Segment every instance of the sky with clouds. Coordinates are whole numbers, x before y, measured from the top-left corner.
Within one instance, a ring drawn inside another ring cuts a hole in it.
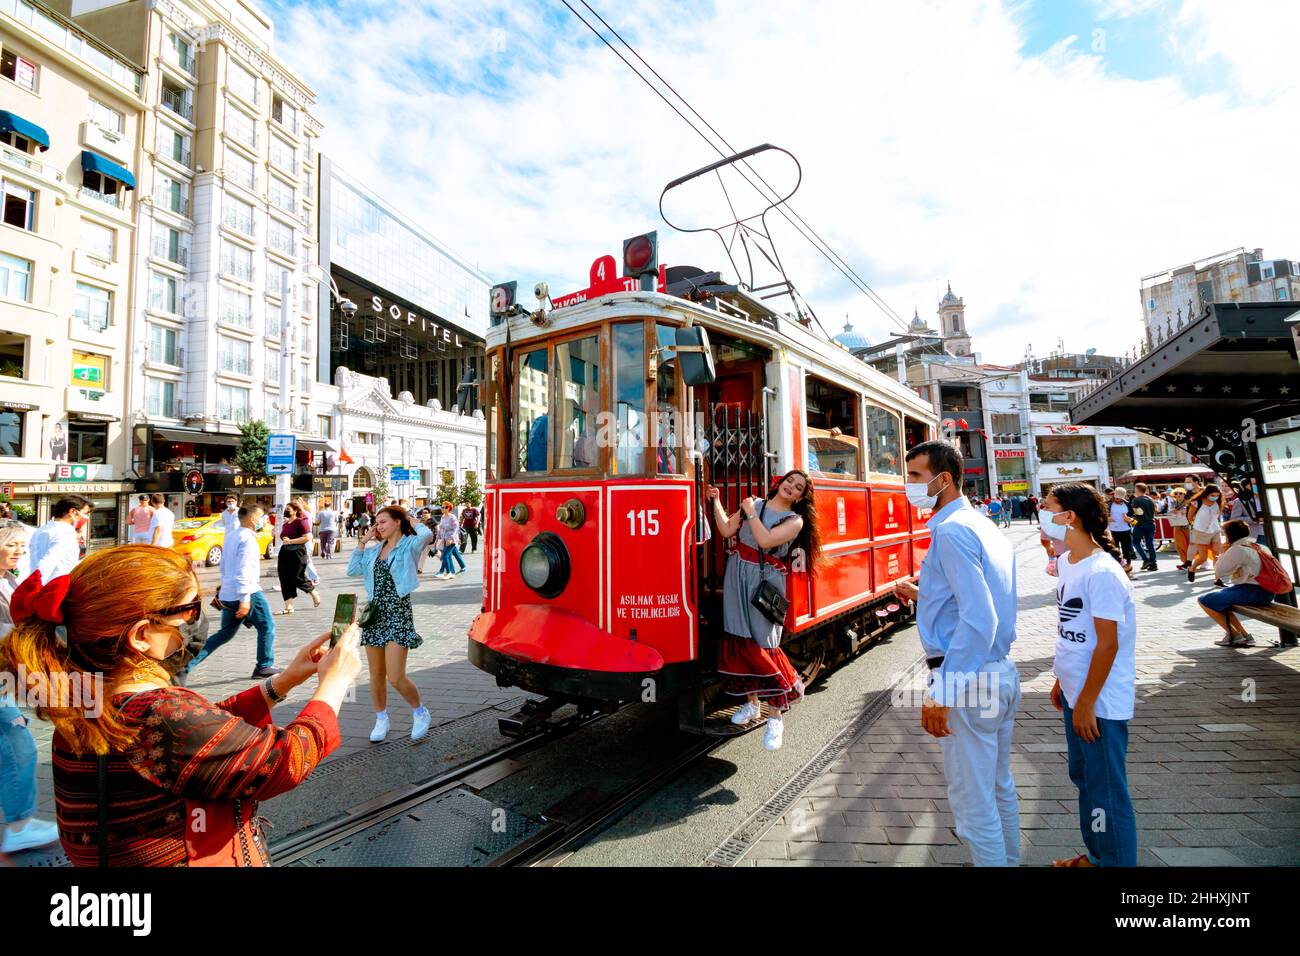
[[[947,281],[966,299],[968,325],[984,361],[1008,363],[1055,348],[1121,353],[1139,339],[1140,277],[1238,246],[1263,247],[1267,256],[1298,259],[1294,99],[1299,84],[1283,0],[752,0],[588,2],[737,149],[770,142],[797,155],[804,178],[790,204],[897,313],[932,318]],[[619,251],[621,238],[658,227],[661,261],[719,269],[727,263],[716,238],[675,233],[659,219],[658,198],[666,182],[719,156],[558,0],[416,0],[401,5],[375,0],[271,0],[279,55],[315,88],[329,156],[494,279],[549,280],[553,295],[584,287],[592,258]],[[779,218],[773,230],[788,274],[833,334],[846,322],[877,342],[899,327]],[[733,182],[730,196],[745,215],[761,208],[757,194]],[[790,180],[792,166],[762,170],[773,186]],[[696,212],[717,204],[717,191],[686,201]]]

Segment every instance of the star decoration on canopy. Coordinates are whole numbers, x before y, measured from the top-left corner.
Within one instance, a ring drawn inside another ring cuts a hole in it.
[[[1165,386],[1168,393],[1174,393],[1176,390],[1176,386],[1172,385]]]

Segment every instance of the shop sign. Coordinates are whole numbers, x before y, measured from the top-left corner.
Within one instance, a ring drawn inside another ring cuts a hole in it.
[[[1083,474],[1084,470],[1083,468],[1079,467],[1070,468],[1058,467],[1057,472],[1060,475],[1079,475]]]
[[[1276,435],[1258,437],[1257,446],[1264,484],[1274,484],[1300,481],[1300,433],[1288,432]]]
[[[133,484],[129,482],[101,482],[99,483],[73,484],[48,483],[28,485],[23,490],[25,494],[55,494],[59,495],[72,494],[78,494],[85,495],[129,493],[135,490]]]
[[[1025,450],[1021,449],[1019,450],[995,450],[995,459],[1023,459],[1025,456]]]
[[[53,478],[58,481],[78,481],[83,482],[88,479],[88,467],[83,464],[66,464],[56,466]]]
[[[1005,492],[1024,492],[1028,490],[1028,481],[1005,481],[999,483],[1000,489]]]
[[[197,495],[202,493],[204,486],[204,476],[202,472],[196,469],[192,469],[185,474],[184,484],[186,492],[192,495]]]
[[[963,469],[963,474],[970,475],[981,475],[985,474],[985,469],[981,467],[969,467]]]
[[[458,348],[462,347],[461,334],[447,327],[441,327],[431,319],[397,304],[386,302],[378,295],[372,295],[370,302],[371,311],[377,316],[385,316],[393,322],[403,322],[410,327],[419,324],[421,330],[430,333],[435,340]],[[499,297],[494,295],[494,302],[499,301]]]
[[[0,408],[9,411],[17,411],[26,412],[36,410],[39,406],[32,404],[10,401],[4,401],[0,403]]]
[[[11,500],[15,497],[14,490],[14,483],[10,482],[3,483],[0,483],[0,498]]]
[[[109,423],[120,421],[118,417],[111,415],[98,413],[80,412],[73,413],[75,418],[82,421]]]

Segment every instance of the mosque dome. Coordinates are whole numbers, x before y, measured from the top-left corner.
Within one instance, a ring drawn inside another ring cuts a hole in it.
[[[851,351],[868,348],[871,344],[866,336],[856,331],[846,318],[844,330],[832,339]]]

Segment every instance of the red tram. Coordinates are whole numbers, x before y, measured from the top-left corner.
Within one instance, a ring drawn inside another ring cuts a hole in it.
[[[729,514],[746,495],[764,496],[788,468],[804,468],[814,479],[823,557],[810,572],[796,557],[783,648],[807,680],[855,653],[911,613],[891,596],[894,584],[916,576],[930,541],[924,518],[904,497],[904,450],[934,435],[938,424],[930,406],[908,389],[815,334],[800,321],[774,311],[743,286],[691,267],[657,268],[652,235],[649,254],[632,239],[625,247],[624,276],[616,276],[613,256],[596,260],[590,289],[553,301],[553,309],[529,313],[512,304],[513,286],[494,289],[494,317],[487,339],[489,376],[483,385],[488,420],[487,543],[483,605],[469,632],[469,659],[504,686],[519,686],[548,698],[502,723],[503,733],[524,734],[563,702],[591,710],[629,701],[678,702],[683,727],[701,732],[732,733],[713,673],[713,655],[720,628],[725,543],[713,528],[703,489],[717,485]]]

